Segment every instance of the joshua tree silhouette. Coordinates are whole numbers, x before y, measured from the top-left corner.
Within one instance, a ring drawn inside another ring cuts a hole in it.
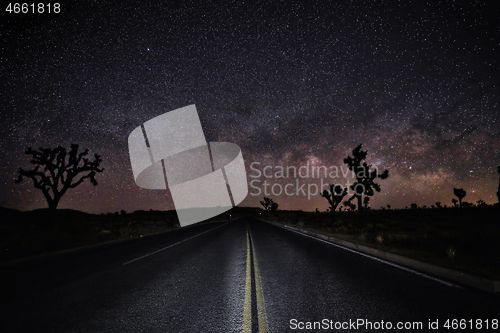
[[[104,168],[98,169],[102,160],[98,154],[94,154],[94,160],[90,162],[90,159],[85,157],[89,153],[88,149],[82,152],[78,153],[78,145],[72,144],[69,152],[67,153],[65,148],[60,146],[53,148],[40,148],[36,151],[29,147],[24,153],[32,156],[30,162],[36,166],[30,170],[18,169],[19,174],[18,179],[14,182],[21,183],[24,177],[32,179],[35,188],[41,190],[48,203],[49,209],[54,210],[56,209],[62,196],[70,189],[75,188],[88,178],[95,187],[98,184],[95,178],[96,173],[102,172]]]
[[[349,170],[354,172],[356,179],[354,183],[350,187],[354,192],[353,196],[348,200],[350,201],[356,197],[357,199],[358,212],[361,213],[362,209],[362,201],[363,195],[370,196],[374,196],[374,191],[380,192],[380,185],[374,182],[375,178],[386,179],[388,176],[389,171],[385,170],[382,174],[378,174],[378,169],[376,168],[372,171],[372,166],[362,161],[366,159],[367,151],[361,151],[362,143],[352,151],[352,157],[350,156],[344,159],[344,163],[348,166]]]
[[[466,191],[461,188],[460,189],[454,188],[453,191],[455,196],[457,196],[459,200],[459,203],[460,207],[463,207],[462,199],[466,196]]]
[[[329,187],[329,191],[325,190],[321,194],[321,196],[327,199],[330,205],[330,211],[332,214],[332,219],[335,220],[335,209],[336,211],[338,205],[342,202],[342,200],[347,194],[347,188],[342,189],[342,185],[336,185],[330,184]]]
[[[276,211],[279,205],[271,199],[267,197],[262,198],[265,200],[261,201],[260,202],[262,206],[263,206],[266,211],[270,211],[272,212]]]

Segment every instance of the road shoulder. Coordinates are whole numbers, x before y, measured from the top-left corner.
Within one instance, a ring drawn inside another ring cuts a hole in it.
[[[494,280],[468,273],[442,267],[381,250],[335,238],[294,227],[264,220],[260,221],[274,225],[281,228],[287,229],[317,238],[354,251],[364,254],[417,271],[463,286],[481,290],[493,293],[500,293],[500,281]]]

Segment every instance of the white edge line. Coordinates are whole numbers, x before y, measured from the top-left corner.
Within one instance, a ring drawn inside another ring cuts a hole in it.
[[[126,265],[131,263],[149,256],[155,254],[164,250],[172,247],[191,239],[197,237],[210,231],[214,230],[223,226],[227,224],[229,222],[227,222],[221,225],[210,229],[190,237],[170,245],[150,253],[137,258],[131,260],[122,264],[122,265]]]
[[[352,249],[348,248],[344,246],[315,237],[295,230],[284,227],[278,226],[286,230],[288,230],[304,236],[310,237],[311,238],[340,248],[372,259],[386,264],[412,273],[426,278],[446,285],[452,287],[463,289],[463,288],[459,286],[441,279],[425,274],[403,266],[381,259]]]

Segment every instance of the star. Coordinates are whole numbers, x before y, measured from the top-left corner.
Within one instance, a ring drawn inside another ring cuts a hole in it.
[[[29,184],[13,184],[17,169],[31,165],[24,152],[27,147],[58,147],[76,143],[102,156],[105,171],[97,177],[100,186],[80,186],[62,197],[60,206],[94,213],[174,208],[171,200],[162,193],[137,189],[131,171],[127,139],[130,132],[144,122],[166,112],[195,103],[208,141],[227,141],[240,145],[247,168],[255,161],[262,165],[299,167],[307,164],[314,156],[315,166],[344,167],[343,159],[361,142],[368,153],[366,162],[390,173],[388,178],[380,182],[381,190],[370,201],[373,207],[403,208],[414,203],[430,206],[436,202],[451,203],[453,187],[467,189],[469,203],[482,199],[489,204],[495,203],[500,161],[499,21],[493,3],[472,1],[459,5],[449,1],[356,2],[301,5],[300,1],[292,1],[281,7],[271,2],[249,2],[243,7],[231,2],[215,0],[203,6],[162,7],[146,2],[140,3],[124,0],[125,3],[88,5],[80,1],[70,13],[35,25],[10,25],[0,22],[2,34],[2,75],[8,84],[0,90],[2,105],[0,126],[0,206],[27,210],[45,207],[44,196]],[[310,211],[327,209],[327,201],[319,196],[281,195],[272,199],[282,207]],[[242,205],[258,206],[263,197],[249,195]],[[291,179],[266,179],[271,184],[296,183]],[[320,179],[308,179],[306,184],[320,184]],[[345,179],[328,179],[324,183],[337,183]]]

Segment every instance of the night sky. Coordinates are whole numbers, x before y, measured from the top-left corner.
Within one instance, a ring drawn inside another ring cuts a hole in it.
[[[153,117],[190,104],[196,104],[207,141],[229,141],[241,146],[250,182],[256,174],[250,167],[252,162],[273,166],[343,166],[343,159],[360,143],[368,152],[368,162],[382,170],[389,169],[389,179],[379,181],[382,191],[372,198],[371,206],[375,208],[389,204],[394,208],[403,208],[413,203],[429,206],[437,201],[451,206],[454,186],[467,190],[465,201],[495,203],[500,161],[499,62],[500,57],[499,14],[493,1],[191,1],[81,1],[77,4],[61,1],[62,13],[31,20],[3,12],[1,20],[1,49],[0,206],[28,210],[47,207],[43,194],[27,180],[21,185],[14,183],[19,166],[29,167],[29,156],[24,154],[26,148],[67,146],[74,142],[102,156],[105,171],[95,177],[100,184],[95,187],[88,182],[67,192],[58,208],[71,208],[93,213],[175,208],[167,191],[143,190],[134,184],[126,140],[133,129]],[[300,194],[292,196],[271,196],[283,209],[326,210],[328,201],[316,195],[309,198]],[[258,206],[263,195],[255,196],[256,189],[250,188],[248,197],[239,206]],[[296,183],[296,178],[267,180],[272,184]],[[298,179],[305,185],[320,182],[316,179]],[[345,183],[344,179],[324,179],[331,183]]]

